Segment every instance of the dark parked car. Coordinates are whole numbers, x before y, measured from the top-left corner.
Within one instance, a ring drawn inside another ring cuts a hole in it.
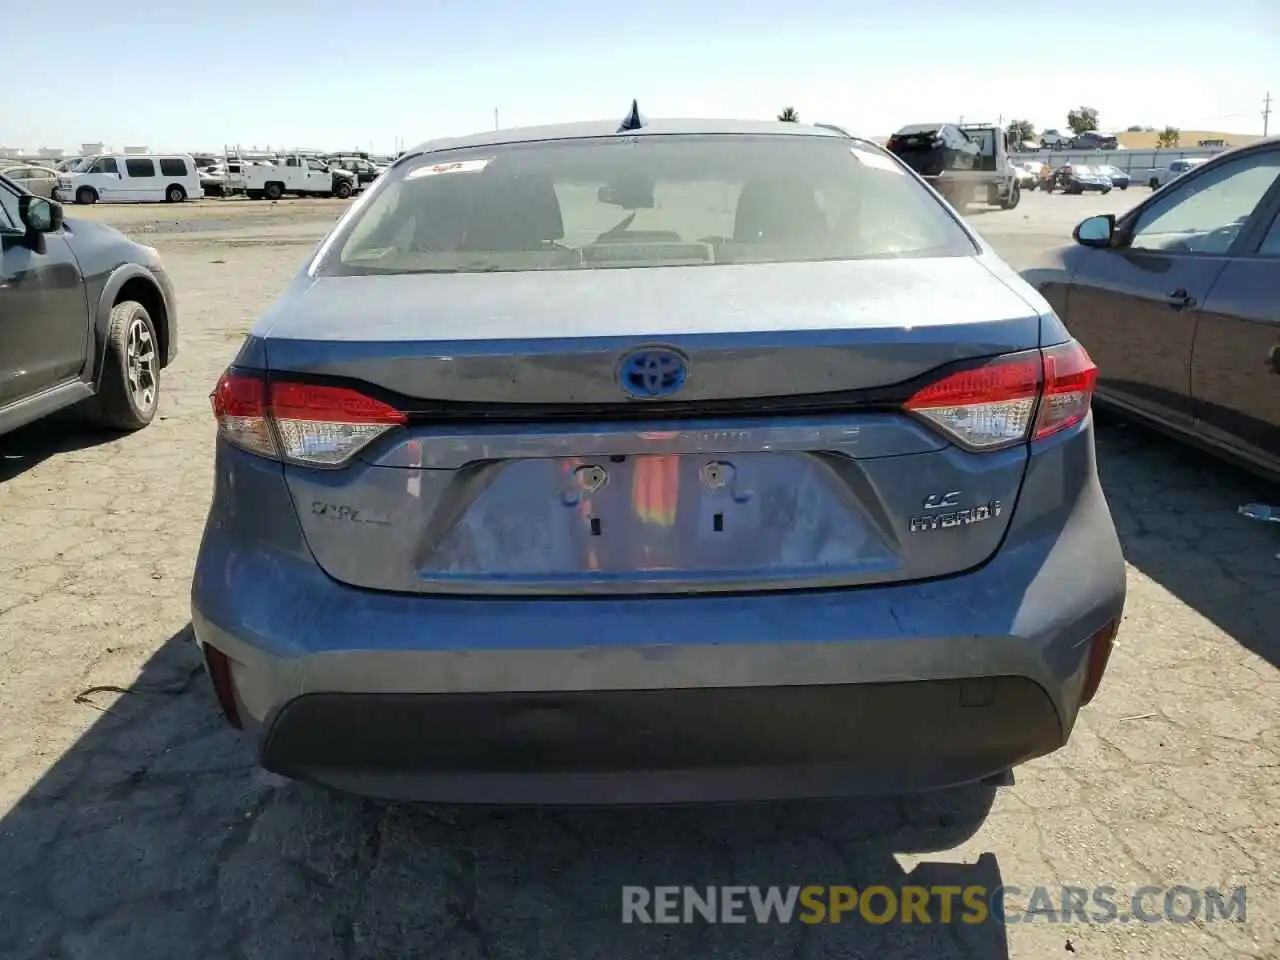
[[[907,125],[898,131],[886,142],[886,148],[922,176],[936,176],[950,170],[972,170],[977,168],[982,147],[955,124],[939,123]]]
[[[357,178],[358,183],[361,187],[366,186],[376,180],[380,172],[375,164],[363,157],[338,156],[329,161],[330,167],[340,169],[352,174]]]
[[[177,332],[173,289],[155,250],[133,242],[107,225],[77,220],[64,220],[60,204],[28,193],[0,176],[0,434],[84,400],[87,412],[100,424],[118,429],[139,429],[152,421],[158,405],[161,371],[176,355]]]
[[[1059,315],[1096,360],[1101,374],[1097,399],[1280,479],[1280,138],[1226,153],[1191,171],[1120,218],[1093,216],[1075,228],[1076,243],[1054,252],[1044,263],[1022,274],[1053,303]]]
[[[1126,594],[1123,554],[1097,478],[1090,401],[1095,366],[1040,297],[900,161],[871,142],[797,122],[644,120],[634,106],[628,119],[496,132],[423,144],[389,170],[323,240],[247,338],[214,390],[216,482],[192,587],[192,624],[226,720],[249,733],[261,763],[278,773],[378,796],[494,803],[688,800],[913,790],[984,778],[1061,747],[1102,677]]]
[[[1059,189],[1066,194],[1080,194],[1091,192],[1109,193],[1112,188],[1112,181],[1097,168],[1086,165],[1072,164],[1063,167],[1055,173],[1052,188]]]
[[[1117,137],[1090,131],[1076,136],[1071,143],[1071,148],[1077,150],[1092,149],[1113,150],[1118,149],[1118,142]]]

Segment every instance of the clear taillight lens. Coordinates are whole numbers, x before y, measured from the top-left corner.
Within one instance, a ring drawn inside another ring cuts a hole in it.
[[[353,388],[272,380],[268,383],[260,373],[228,371],[220,380],[211,398],[220,434],[230,443],[256,454],[312,466],[329,467],[343,465],[376,438],[406,422],[406,414]]]
[[[1038,400],[1042,371],[1041,353],[1037,350],[1000,358],[983,366],[953,373],[917,392],[905,403],[905,408],[928,421],[964,446],[976,450],[996,449],[1026,440]]]
[[[904,405],[966,448],[982,451],[1000,449],[1031,439],[1040,440],[1080,423],[1089,411],[1097,370],[1085,350],[1073,341],[1055,347],[1012,354],[994,359],[981,366],[952,373],[916,392]]]

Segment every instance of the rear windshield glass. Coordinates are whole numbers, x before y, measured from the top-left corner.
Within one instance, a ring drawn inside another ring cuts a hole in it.
[[[589,269],[835,260],[880,257],[965,256],[976,252],[971,240],[944,207],[892,158],[874,147],[831,137],[657,135],[545,142],[443,152],[422,157],[386,174],[334,237],[317,272],[329,275]]]

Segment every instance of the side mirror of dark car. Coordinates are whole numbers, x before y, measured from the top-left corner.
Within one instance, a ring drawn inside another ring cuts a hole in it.
[[[26,230],[25,243],[38,252],[43,252],[45,244],[43,235],[57,231],[63,224],[63,208],[54,201],[29,195],[21,195],[19,199],[19,216]]]
[[[1078,224],[1073,232],[1073,239],[1078,243],[1085,246],[1099,248],[1110,247],[1115,234],[1116,218],[1113,214],[1091,216]]]

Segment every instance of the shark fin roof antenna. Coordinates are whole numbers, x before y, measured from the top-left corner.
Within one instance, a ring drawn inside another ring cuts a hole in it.
[[[622,133],[641,129],[645,125],[645,121],[640,113],[637,100],[633,99],[631,107],[629,112],[620,125],[617,132]]]

